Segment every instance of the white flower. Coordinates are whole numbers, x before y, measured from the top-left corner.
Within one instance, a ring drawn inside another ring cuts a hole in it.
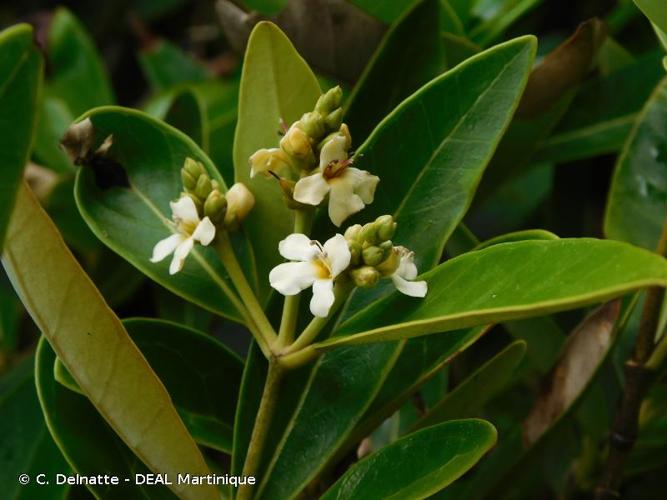
[[[322,147],[319,168],[315,173],[299,180],[294,187],[294,199],[301,203],[318,206],[329,193],[329,217],[336,226],[340,226],[347,217],[363,209],[365,205],[372,203],[379,178],[366,171],[351,167],[348,158],[348,151],[350,144],[349,135],[337,134]]]
[[[294,233],[290,235],[279,243],[279,252],[285,258],[294,262],[283,263],[277,266],[270,272],[269,278],[271,286],[283,295],[295,295],[309,287],[313,286],[313,296],[310,303],[310,310],[313,315],[319,317],[327,317],[335,299],[333,288],[335,278],[349,266],[351,257],[347,242],[343,235],[337,234],[331,238],[322,246],[318,242],[310,240],[306,235]]]
[[[270,149],[261,149],[257,151],[249,157],[250,171],[250,178],[254,177],[258,172],[266,176],[270,176],[270,172],[280,172],[289,167],[289,159],[283,150],[279,148],[272,148]]]
[[[156,263],[161,261],[173,253],[174,255],[169,268],[171,276],[183,268],[185,259],[193,247],[195,240],[206,247],[215,238],[215,227],[207,216],[200,220],[195,204],[191,198],[184,196],[175,202],[170,202],[172,213],[173,223],[177,232],[157,243],[154,248],[150,261]]]
[[[412,281],[417,276],[418,272],[416,265],[414,263],[414,253],[404,247],[398,246],[393,248],[397,253],[400,260],[397,268],[391,276],[393,282],[399,292],[412,297],[424,297],[427,293],[428,287],[426,281]]]

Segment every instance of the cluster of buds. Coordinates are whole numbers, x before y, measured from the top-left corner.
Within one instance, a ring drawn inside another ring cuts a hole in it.
[[[255,203],[254,197],[244,184],[238,182],[232,186],[227,193],[223,195],[216,180],[211,179],[202,164],[190,158],[187,158],[181,171],[181,177],[184,191],[181,195],[191,199],[196,207],[199,214],[210,219],[216,227],[232,230],[238,229],[240,222],[249,214]]]
[[[400,292],[413,297],[425,297],[427,290],[427,284],[423,281],[413,281],[417,275],[413,252],[402,246],[394,246],[391,240],[395,233],[397,225],[392,216],[384,215],[379,217],[373,222],[362,225],[357,224],[350,227],[346,230],[345,235],[351,253],[350,266],[348,272],[355,285],[362,288],[374,287],[381,278],[390,278]]]
[[[342,91],[340,87],[334,87],[320,97],[315,106],[314,110],[304,114],[286,130],[278,148],[262,149],[250,156],[251,176],[260,173],[267,175],[273,174],[285,174],[290,168],[297,173],[310,171],[317,167],[319,152],[330,134],[337,132],[341,126],[343,111],[340,105],[342,98]]]
[[[358,224],[351,226],[344,232],[351,254],[351,267],[349,273],[356,286],[367,288],[375,286],[381,277],[393,274],[397,267],[394,256],[394,247],[391,239],[396,231],[396,224],[391,215],[384,215],[379,217],[373,222],[362,225]]]

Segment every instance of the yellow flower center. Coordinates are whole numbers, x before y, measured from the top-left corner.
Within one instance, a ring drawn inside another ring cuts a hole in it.
[[[325,255],[322,254],[314,259],[313,263],[316,268],[316,276],[320,279],[331,279],[333,278],[331,269],[328,261]]]

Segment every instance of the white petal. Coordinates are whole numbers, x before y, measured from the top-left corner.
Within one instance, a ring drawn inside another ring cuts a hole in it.
[[[346,160],[348,157],[347,151],[349,147],[349,143],[346,137],[340,134],[336,134],[335,136],[325,143],[321,150],[320,157],[320,168],[323,169],[333,161],[339,161]]]
[[[292,233],[279,243],[279,251],[280,255],[289,260],[306,262],[312,260],[320,251],[317,245],[313,244],[311,239],[304,234]]]
[[[181,234],[172,234],[172,235],[160,241],[154,246],[153,251],[152,257],[150,259],[151,262],[156,263],[161,261],[169,255],[174,252],[176,248],[179,244],[183,242],[186,237]]]
[[[323,318],[327,317],[332,306],[335,300],[335,296],[333,292],[333,280],[318,279],[313,284],[313,295],[310,304],[310,311],[314,316]]]
[[[398,268],[395,272],[395,274],[409,280],[415,279],[418,273],[417,267],[414,263],[414,258],[411,252],[410,254],[401,256]]]
[[[185,239],[176,249],[169,268],[169,272],[171,275],[175,274],[180,271],[183,267],[185,259],[193,247],[194,245],[194,241],[191,237]]]
[[[351,259],[351,255],[347,241],[344,236],[340,234],[336,234],[335,236],[326,241],[323,247],[330,265],[333,279],[346,269],[349,265]]]
[[[320,172],[316,172],[315,174],[302,178],[295,184],[293,196],[295,200],[301,203],[313,205],[319,205],[329,191],[330,187],[326,180]]]
[[[331,184],[331,190],[329,198],[329,206],[328,210],[330,218],[335,225],[339,227],[343,221],[353,214],[363,209],[365,205],[360,197],[353,193],[353,186],[349,179],[343,178],[332,179]]]
[[[367,205],[373,202],[375,191],[380,180],[379,177],[370,174],[369,172],[352,167],[348,167],[344,172],[344,176],[348,176],[352,178],[354,183],[354,191],[363,201]]]
[[[272,269],[269,275],[269,279],[271,286],[283,295],[295,295],[312,285],[316,278],[317,269],[311,262],[290,262],[279,265]]]
[[[193,224],[197,224],[199,220],[198,212],[193,200],[187,196],[183,196],[175,202],[170,202],[170,205],[174,219],[179,220],[185,223]]]
[[[418,297],[423,298],[427,293],[428,287],[426,281],[408,281],[403,278],[397,274],[392,275],[392,280],[397,289],[402,293],[409,296],[414,297]]]
[[[206,216],[200,221],[195,230],[192,236],[194,240],[199,242],[205,246],[209,245],[214,238],[215,237],[216,229],[212,222],[210,220],[208,216]]]

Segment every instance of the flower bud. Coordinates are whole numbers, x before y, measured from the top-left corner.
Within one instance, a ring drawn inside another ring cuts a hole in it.
[[[358,266],[362,261],[362,246],[359,242],[352,240],[353,241],[348,240],[348,246],[350,251],[351,257],[350,262],[352,266]]]
[[[392,252],[394,247],[392,242],[393,241],[389,240],[384,242],[379,245],[379,248],[381,248],[383,252],[383,257],[382,262],[389,258]]]
[[[211,192],[213,188],[211,181],[208,175],[204,174],[199,176],[195,187],[193,191],[195,195],[199,197],[201,200],[205,200]]]
[[[342,99],[342,90],[340,86],[336,86],[328,90],[325,94],[321,95],[317,102],[315,106],[315,110],[323,115],[327,115],[333,111],[340,106]]]
[[[227,208],[227,200],[216,188],[209,193],[204,204],[204,215],[209,217],[210,220],[215,224],[219,224],[224,220]]]
[[[317,142],[326,134],[325,123],[321,114],[316,112],[308,112],[303,115],[299,121],[295,122],[296,127],[299,128],[307,134],[313,141]]]
[[[290,166],[289,156],[280,148],[272,148],[270,149],[260,149],[250,156],[249,162],[251,169],[250,176],[252,179],[258,172],[268,177],[270,171],[279,172]]]
[[[377,218],[375,222],[375,225],[377,229],[377,236],[380,241],[385,241],[389,240],[394,236],[397,225],[394,221],[392,215],[384,215]]]
[[[342,123],[343,115],[343,109],[340,107],[330,113],[324,118],[324,122],[327,130],[338,130]]]
[[[227,210],[224,219],[225,226],[232,229],[236,228],[241,221],[244,220],[255,205],[255,198],[251,191],[242,183],[235,183],[226,194],[227,206]]]
[[[344,234],[344,236],[348,242],[353,242],[351,241],[359,240],[359,236],[363,227],[359,224],[355,224],[347,228]]]
[[[371,245],[377,244],[377,226],[373,223],[368,223],[363,225],[359,235],[360,240]]]
[[[375,266],[380,264],[384,259],[384,253],[383,249],[378,246],[370,246],[363,249],[362,255],[364,263],[369,266]]]
[[[400,255],[398,250],[394,247],[390,252],[387,258],[380,264],[376,266],[376,268],[382,276],[387,277],[392,276],[397,269],[400,263]]]
[[[313,164],[315,160],[310,139],[307,133],[297,126],[293,125],[281,140],[280,145],[283,151],[289,155],[297,159],[301,162],[306,162],[310,164]]]
[[[201,163],[189,157],[185,159],[184,164],[182,170],[183,171],[187,172],[190,176],[196,180],[202,175],[208,175],[205,169]]]
[[[366,266],[362,266],[362,267],[355,269],[350,272],[351,277],[354,283],[357,287],[368,288],[375,286],[378,282],[380,278],[380,274],[374,267]]]

